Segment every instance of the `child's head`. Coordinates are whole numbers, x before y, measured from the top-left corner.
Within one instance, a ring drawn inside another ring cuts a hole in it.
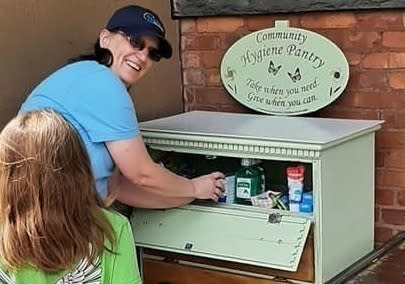
[[[55,218],[60,214],[68,214],[79,211],[95,198],[94,184],[87,154],[83,148],[75,130],[59,115],[51,111],[41,111],[22,114],[10,121],[0,134],[0,165],[1,203],[6,202],[9,207],[10,218],[14,218],[18,215],[32,214],[39,213],[39,209]]]
[[[28,261],[39,268],[48,272],[58,271],[73,263],[79,259],[89,255],[89,243],[95,250],[91,255],[91,259],[103,249],[103,241],[105,233],[111,236],[111,230],[100,208],[102,204],[98,201],[88,156],[80,140],[73,127],[58,114],[49,110],[22,113],[9,122],[0,134],[0,230],[3,234],[0,238],[0,255],[7,268],[18,268]]]

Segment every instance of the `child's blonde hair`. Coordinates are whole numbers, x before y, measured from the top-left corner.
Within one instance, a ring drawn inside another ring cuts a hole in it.
[[[58,114],[50,110],[44,110],[20,114],[8,123],[0,135],[0,259],[5,268],[11,270],[18,269],[27,264],[49,273],[55,272],[69,268],[84,257],[93,261],[105,249],[111,250],[112,246],[104,247],[104,241],[106,237],[110,244],[114,244],[115,238],[111,225],[102,210],[102,205],[97,196],[88,156],[74,128]]]

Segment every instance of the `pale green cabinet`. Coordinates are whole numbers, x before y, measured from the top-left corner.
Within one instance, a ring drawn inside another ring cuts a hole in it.
[[[270,162],[270,167],[284,163],[304,163],[310,170],[309,182],[313,195],[313,214],[259,208],[242,205],[227,205],[210,203],[194,204],[179,208],[163,210],[135,210],[131,220],[137,247],[146,248],[238,263],[292,272],[297,270],[308,234],[312,225],[313,266],[315,283],[323,283],[372,250],[374,243],[374,151],[375,131],[379,129],[382,121],[292,117],[196,111],[140,123],[144,142],[152,149],[192,155],[207,155],[233,159],[254,158]],[[216,168],[221,171],[221,162]]]

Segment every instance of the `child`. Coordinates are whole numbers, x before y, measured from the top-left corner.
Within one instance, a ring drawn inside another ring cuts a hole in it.
[[[58,114],[48,109],[20,114],[8,123],[0,135],[0,283],[28,283],[32,284],[61,283],[141,283],[135,252],[135,248],[130,225],[124,217],[106,210],[98,199],[88,157],[74,129]]]

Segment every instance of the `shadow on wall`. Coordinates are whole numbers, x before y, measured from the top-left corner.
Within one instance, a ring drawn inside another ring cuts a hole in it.
[[[0,85],[1,89],[0,98],[0,129],[15,115],[24,99],[36,84],[49,74],[65,63],[67,59],[91,50],[100,30],[115,9],[126,4],[133,4],[133,1],[114,1],[110,0],[88,1],[55,1],[51,0],[33,1],[17,0],[13,1],[1,1],[0,6],[0,24],[4,27],[11,27],[8,31],[0,34],[1,50],[0,49],[1,68]],[[177,51],[171,61],[163,62],[156,66],[148,76],[154,78],[146,78],[135,88],[137,93],[136,101],[138,116],[140,120],[148,119],[181,112],[182,106],[178,52]],[[148,1],[137,1],[138,4],[148,6],[159,14],[167,27],[169,38],[174,47],[178,46],[177,22],[170,19],[170,4],[151,5]],[[155,84],[158,79],[160,84]]]

